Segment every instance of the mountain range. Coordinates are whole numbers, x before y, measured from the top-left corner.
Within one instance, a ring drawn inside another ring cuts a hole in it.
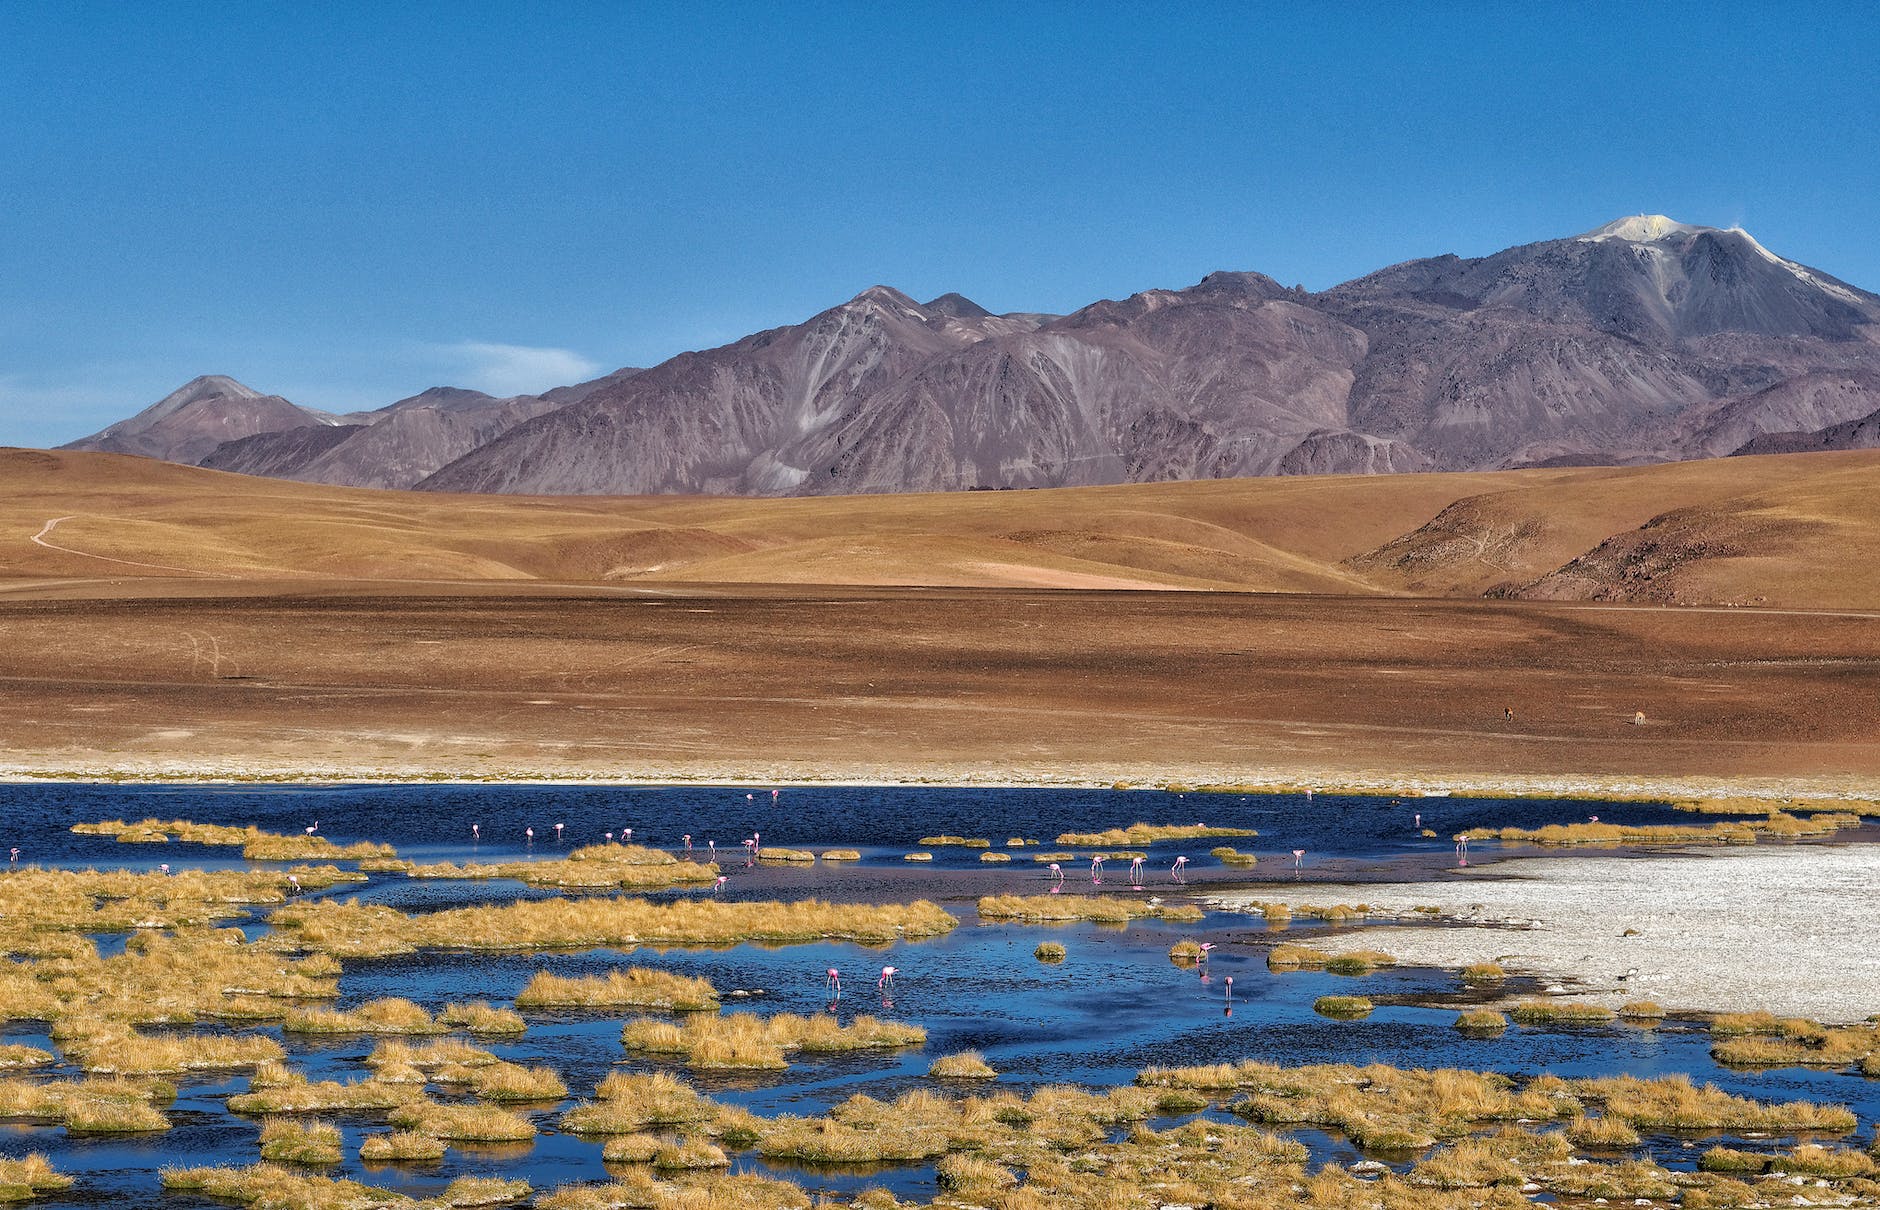
[[[994,314],[955,293],[923,303],[882,285],[800,323],[540,395],[503,398],[439,387],[372,412],[318,413],[220,376],[198,378],[151,407],[67,448],[138,454],[224,470],[341,485],[496,493],[802,495],[1036,487],[1249,476],[1629,464],[1880,444],[1880,297],[1770,252],[1748,234],[1643,215],[1471,260],[1450,255],[1406,262],[1315,294],[1252,272],[1217,272],[1185,290],[1151,290],[1065,314]]]

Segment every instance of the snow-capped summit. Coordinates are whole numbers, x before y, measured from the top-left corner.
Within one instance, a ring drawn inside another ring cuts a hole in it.
[[[1676,235],[1694,234],[1716,229],[1678,222],[1664,215],[1652,214],[1639,214],[1618,219],[1583,234],[1577,238],[1587,241],[1619,240],[1644,243],[1655,242]]]

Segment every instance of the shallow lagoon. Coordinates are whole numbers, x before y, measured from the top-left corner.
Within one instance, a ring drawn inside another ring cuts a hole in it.
[[[1658,805],[1518,800],[1209,795],[1077,790],[785,789],[773,804],[768,792],[726,788],[460,787],[214,787],[37,785],[0,787],[5,846],[20,845],[23,860],[68,867],[243,866],[232,850],[184,844],[128,845],[69,833],[71,822],[156,815],[295,832],[314,821],[333,841],[386,840],[415,861],[548,858],[632,826],[635,842],[675,847],[682,832],[719,841],[729,880],[723,895],[745,898],[937,899],[963,921],[950,936],[883,947],[835,944],[504,955],[433,954],[345,963],[340,1006],[397,994],[434,1009],[450,999],[510,1001],[535,970],[591,975],[615,966],[652,965],[762,994],[726,1001],[726,1011],[870,1013],[924,1025],[927,1046],[895,1053],[793,1058],[787,1073],[687,1077],[710,1096],[766,1114],[816,1114],[860,1091],[883,1099],[922,1085],[933,1057],[968,1047],[983,1050],[1005,1087],[1128,1082],[1141,1067],[1255,1059],[1280,1063],[1349,1062],[1571,1075],[1686,1073],[1745,1096],[1845,1102],[1868,1124],[1880,1115],[1880,1081],[1801,1069],[1737,1072],[1710,1061],[1708,1032],[1687,1024],[1546,1031],[1513,1027],[1499,1040],[1467,1040],[1451,1028],[1457,1005],[1477,998],[1448,971],[1395,968],[1352,979],[1317,972],[1269,973],[1264,953],[1277,938],[1308,941],[1325,926],[1300,922],[1280,933],[1249,916],[1215,913],[1196,924],[1067,925],[978,924],[971,901],[984,892],[1042,892],[1052,876],[1017,848],[1010,864],[982,865],[975,849],[937,847],[932,865],[902,861],[923,834],[1038,838],[1143,821],[1257,827],[1260,837],[1152,845],[1147,894],[1175,899],[1198,888],[1270,884],[1272,898],[1309,903],[1315,878],[1446,876],[1456,857],[1447,836],[1468,826],[1572,822],[1593,811],[1617,823],[1689,822],[1693,817]],[[71,1138],[55,1127],[0,1126],[6,1154],[41,1150],[80,1183],[44,1206],[160,1201],[155,1171],[171,1165],[253,1163],[258,1122],[228,1114],[224,1099],[247,1088],[247,1075],[182,1080],[168,1133],[131,1138]],[[422,1196],[463,1174],[524,1176],[538,1187],[607,1177],[599,1143],[553,1132],[557,1106],[529,1111],[543,1132],[532,1146],[452,1149],[436,1164],[364,1165],[356,1155],[361,1136],[384,1129],[381,1114],[325,1114],[345,1132],[347,1160],[329,1171]],[[514,1042],[480,1043],[508,1060],[555,1066],[579,1099],[609,1070],[663,1065],[622,1051],[619,1012],[529,1012],[529,1034]],[[331,891],[412,911],[549,894],[510,882],[414,881],[394,873]],[[933,1195],[931,1165],[810,1169],[765,1164],[749,1153],[734,1157],[734,1170],[774,1172],[836,1195],[883,1184],[905,1197]],[[288,1061],[315,1079],[360,1078],[372,1038],[287,1038]],[[789,848],[858,847],[861,863],[800,867],[745,864],[737,842],[754,831]],[[1362,992],[1382,1006],[1364,1021],[1334,1022],[1312,1012],[1313,1000],[1327,992]],[[1658,1135],[1644,1144],[1666,1166],[1689,1167],[1708,1143]],[[1352,1161],[1359,1154],[1335,1133],[1292,1131],[1320,1160]],[[1167,947],[1184,936],[1215,942],[1205,970],[1171,965]],[[1254,870],[1228,869],[1206,854],[1218,842],[1261,854]],[[1046,937],[1067,945],[1065,963],[1039,964],[1031,950]],[[1066,894],[1093,889],[1087,866],[1067,865]],[[17,1023],[6,1039],[51,1047],[40,1028]],[[1102,890],[1129,894],[1123,864],[1110,863]],[[832,1002],[823,985],[830,966],[844,971],[845,993]],[[874,988],[881,966],[900,969],[891,997]],[[1186,889],[1168,874],[1176,854],[1191,858]],[[1421,838],[1412,820],[1418,812],[1439,839]],[[1293,869],[1291,849],[1307,849],[1303,868]]]

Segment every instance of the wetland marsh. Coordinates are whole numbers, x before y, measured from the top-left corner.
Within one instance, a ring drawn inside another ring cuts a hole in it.
[[[1700,1014],[1565,1017],[1520,1005],[1582,1002],[1529,973],[1393,960],[1391,934],[1442,937],[1452,921],[1409,904],[1382,918],[1359,898],[1368,885],[1448,904],[1530,846],[1481,840],[1459,867],[1457,833],[1605,820],[1632,829],[1706,822],[1662,804],[1525,800],[982,789],[478,786],[326,787],[42,784],[1,786],[15,888],[0,929],[8,950],[0,1134],[20,1186],[44,1205],[369,1205],[405,1197],[459,1205],[628,1206],[956,1205],[1465,1205],[1625,1197],[1665,1205],[1880,1197],[1867,1156],[1880,1103],[1873,1031],[1738,1017],[1714,1030]],[[1868,854],[1871,827],[1760,844]],[[91,828],[72,825],[149,819],[235,826],[240,832]],[[752,849],[824,853],[840,846],[853,860],[763,861]],[[1460,1013],[1511,1014],[1505,1028],[1458,1028]],[[1226,828],[1244,864],[1210,852]],[[568,878],[597,863],[633,877]],[[1072,854],[1055,873],[1031,853]],[[1280,910],[1218,910],[1235,898]],[[924,840],[932,862],[903,861]]]

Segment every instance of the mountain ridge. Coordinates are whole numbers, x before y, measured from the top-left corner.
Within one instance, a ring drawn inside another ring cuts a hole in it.
[[[1880,411],[1880,297],[1769,251],[1747,233],[1637,214],[1573,235],[1467,259],[1450,254],[1402,262],[1313,294],[1252,271],[1212,272],[1193,285],[1095,301],[1066,315],[996,314],[953,292],[924,303],[882,284],[805,320],[569,388],[505,400],[441,387],[370,413],[331,418],[222,380],[208,398],[171,402],[198,383],[70,448],[106,449],[337,484],[493,493],[807,495],[1055,486],[1221,477],[1624,464],[1725,456],[1771,433],[1810,433],[1831,449],[1842,428]],[[289,430],[341,423],[359,427],[342,437]]]

